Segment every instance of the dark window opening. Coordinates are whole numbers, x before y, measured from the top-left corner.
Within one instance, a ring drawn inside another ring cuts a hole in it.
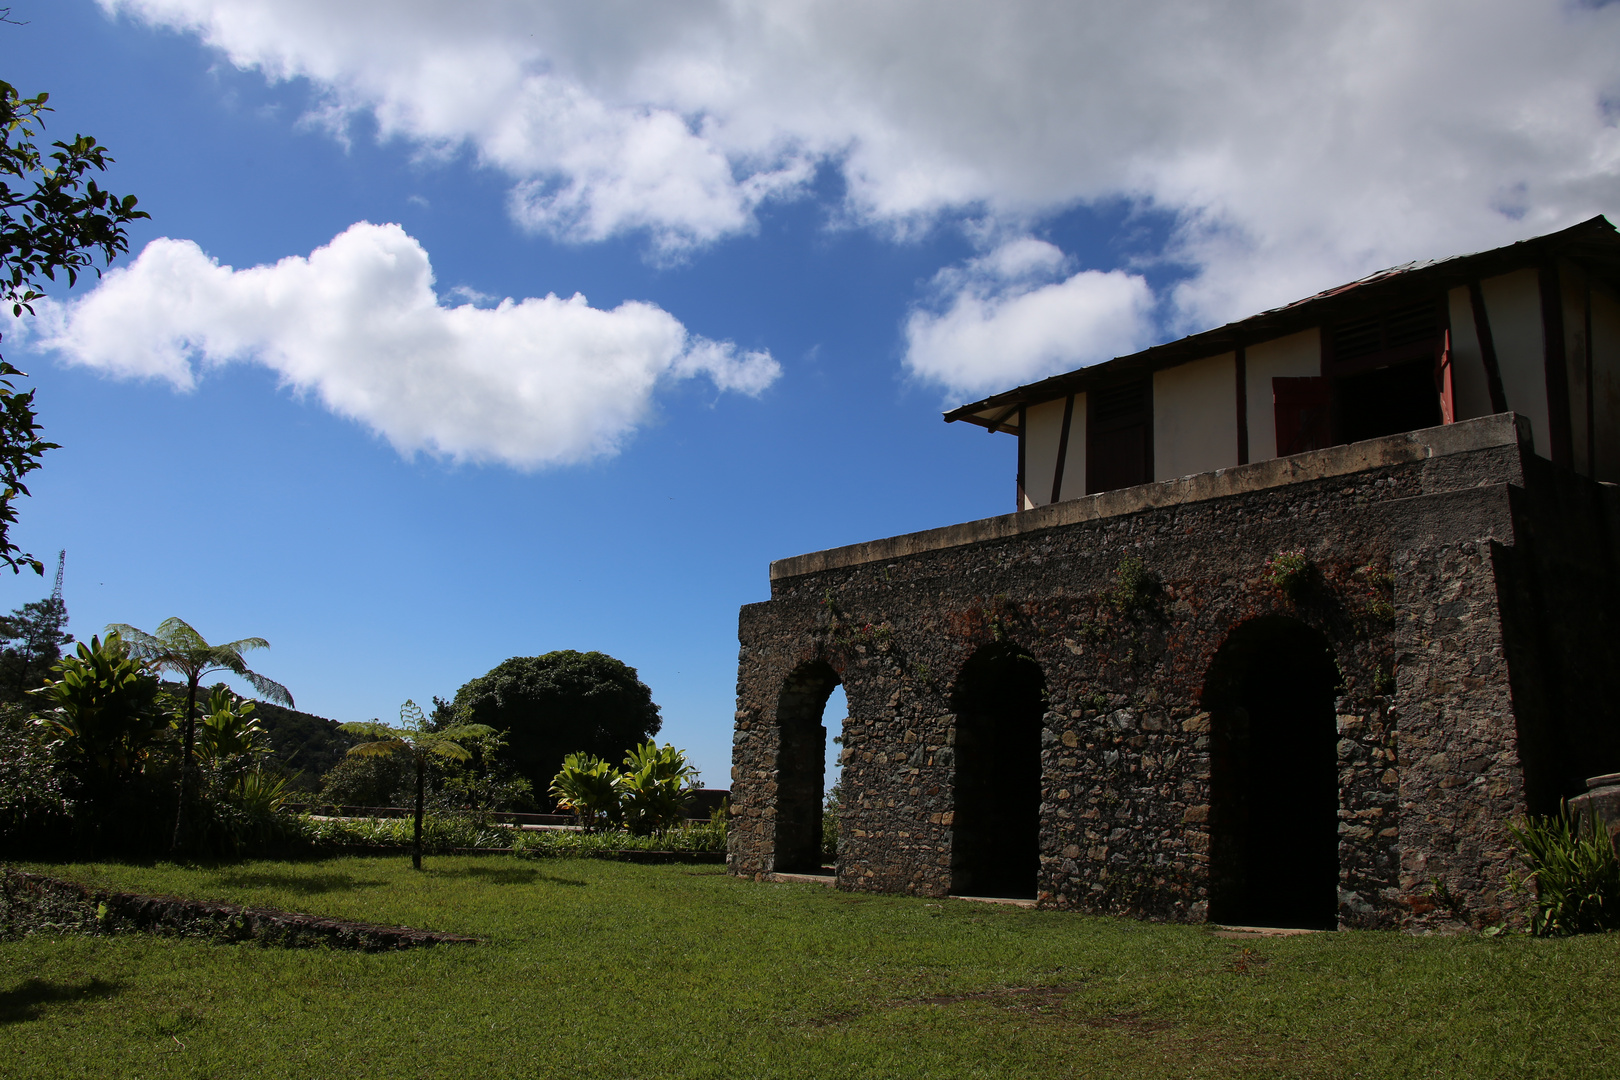
[[[1087,492],[1092,494],[1149,482],[1152,478],[1151,445],[1151,386],[1148,379],[1088,392],[1087,444]]]
[[[957,894],[1017,898],[1034,898],[1038,880],[1041,785],[1040,737],[1045,698],[1043,673],[1034,659],[1011,645],[995,644],[982,647],[963,668],[951,700],[956,715],[954,823],[952,827],[952,891]]]
[[[1296,620],[1268,615],[1235,628],[1216,656],[1205,681],[1204,706],[1211,711],[1210,920],[1225,924],[1326,929],[1337,925],[1338,847],[1338,788],[1334,699],[1340,676],[1326,637]]]
[[[1440,425],[1443,421],[1439,394],[1434,383],[1434,363],[1431,356],[1337,379],[1338,419],[1342,442],[1353,442]]]
[[[830,694],[841,682],[830,665],[819,661],[801,666],[785,683],[777,704],[778,750],[774,855],[771,869],[782,872],[819,873],[823,865],[823,810],[827,732],[821,719]]]

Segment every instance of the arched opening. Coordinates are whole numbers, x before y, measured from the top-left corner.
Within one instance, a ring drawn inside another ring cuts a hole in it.
[[[823,827],[827,734],[822,718],[829,697],[841,681],[829,664],[819,661],[800,666],[785,682],[777,706],[777,722],[779,738],[776,775],[775,836],[773,870],[785,872],[818,873],[822,869]]]
[[[996,643],[979,649],[962,669],[951,700],[956,717],[955,766],[955,806],[952,830],[952,892],[963,895],[1034,898],[1038,879],[1041,787],[1040,735],[1045,699],[1044,675],[1033,657],[1009,643]]]
[[[1203,704],[1211,713],[1211,873],[1210,920],[1226,924],[1326,929],[1337,925],[1338,845],[1338,791],[1334,697],[1341,678],[1326,636],[1294,619],[1269,615],[1237,626],[1217,653],[1206,676]]]

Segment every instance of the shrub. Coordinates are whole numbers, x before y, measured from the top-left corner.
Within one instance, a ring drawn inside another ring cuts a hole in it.
[[[332,805],[367,806],[404,806],[412,797],[414,778],[411,761],[400,755],[379,755],[363,757],[345,757],[324,776],[319,797],[321,802]]]
[[[589,832],[605,824],[616,826],[621,818],[615,771],[608,762],[594,755],[583,753],[574,753],[566,756],[562,767],[552,781],[550,792],[557,800],[560,807],[576,815],[581,825]]]
[[[600,758],[584,753],[569,754],[549,789],[563,807],[574,812],[588,832],[605,825],[622,825],[632,832],[644,835],[667,830],[683,821],[698,772],[687,762],[684,751],[667,744],[661,748],[650,740],[632,750],[624,759],[625,770],[617,774]]]
[[[618,831],[592,833],[553,831],[535,831],[523,832],[511,840],[514,851],[530,857],[569,857],[582,858],[611,856],[615,853],[665,851],[693,854],[702,853],[723,853],[726,849],[725,827],[712,824],[698,824],[649,835],[639,835]]]
[[[1620,855],[1602,820],[1594,812],[1584,828],[1574,820],[1565,805],[1556,816],[1529,816],[1525,821],[1508,827],[1530,872],[1521,881],[1534,885],[1536,898],[1531,920],[1531,931],[1538,936],[1561,936],[1620,928]]]
[[[1107,595],[1109,603],[1123,614],[1130,614],[1150,609],[1161,593],[1160,582],[1139,557],[1127,556],[1120,561],[1115,570],[1115,585]]]

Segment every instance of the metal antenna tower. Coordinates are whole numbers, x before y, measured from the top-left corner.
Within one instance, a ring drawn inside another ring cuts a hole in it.
[[[65,549],[61,549],[59,553],[58,566],[56,571],[53,589],[51,596],[54,605],[60,605],[62,601],[62,595],[65,560]]]

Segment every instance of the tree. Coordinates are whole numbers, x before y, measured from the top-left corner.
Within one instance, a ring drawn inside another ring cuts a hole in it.
[[[26,693],[41,684],[45,676],[62,656],[62,646],[72,643],[72,637],[63,630],[68,621],[65,606],[59,597],[53,596],[26,604],[7,616],[0,616],[0,638],[5,644],[0,649],[0,701],[24,701]]]
[[[561,650],[534,657],[514,657],[461,687],[454,699],[456,714],[463,722],[483,724],[508,733],[508,757],[538,792],[547,790],[567,754],[580,753],[616,760],[660,731],[660,709],[652,700],[650,689],[638,679],[635,669],[604,653]]]
[[[150,215],[136,209],[135,196],[119,197],[101,188],[90,173],[104,171],[113,160],[93,137],[79,134],[70,141],[53,142],[54,152],[43,154],[34,142],[44,127],[43,114],[50,111],[45,92],[26,99],[11,85],[0,80],[0,300],[11,305],[14,318],[33,311],[32,301],[42,297],[43,284],[63,274],[71,288],[85,269],[100,274],[97,257],[107,264],[127,249],[126,225]],[[11,542],[9,529],[17,520],[15,498],[29,494],[24,478],[39,467],[42,454],[58,445],[42,440],[34,408],[34,391],[18,392],[12,380],[26,374],[0,359],[0,559],[16,573],[25,565],[43,575],[43,563]]]
[[[187,808],[197,786],[195,751],[197,693],[204,675],[227,670],[250,684],[259,694],[290,707],[294,704],[290,692],[282,685],[249,669],[241,655],[246,650],[270,647],[263,638],[249,638],[212,646],[192,627],[177,617],[172,617],[159,624],[154,634],[123,624],[110,624],[106,632],[119,634],[133,656],[154,671],[166,671],[183,677],[187,684],[186,706],[181,719],[183,736],[181,782],[172,848],[175,852],[185,852],[189,843],[187,832]]]
[[[404,755],[415,765],[415,787],[413,869],[421,870],[422,841],[427,765],[430,758],[438,757],[453,761],[466,761],[472,754],[460,743],[496,735],[495,729],[479,724],[453,724],[440,730],[432,730],[428,720],[414,701],[408,700],[401,708],[400,726],[387,725],[377,720],[344,724],[341,729],[349,734],[371,739],[350,748],[349,754],[355,756]]]
[[[78,643],[76,653],[60,660],[35,694],[43,724],[56,736],[80,782],[95,795],[105,793],[142,768],[152,747],[164,737],[169,722],[158,702],[159,681],[130,656],[119,634],[111,631],[104,641],[93,636],[89,645]]]

